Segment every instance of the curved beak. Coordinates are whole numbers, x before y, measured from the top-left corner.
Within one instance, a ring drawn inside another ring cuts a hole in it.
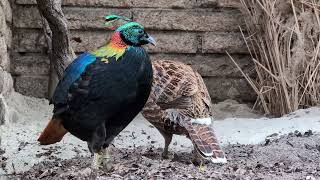
[[[147,39],[146,37],[146,41],[155,46],[156,46],[156,42],[154,38],[151,36],[149,34]]]

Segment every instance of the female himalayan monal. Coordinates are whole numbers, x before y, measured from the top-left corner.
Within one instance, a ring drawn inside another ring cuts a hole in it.
[[[54,105],[53,115],[50,121],[38,139],[41,145],[46,145],[55,143],[61,141],[64,135],[68,132],[80,139],[87,142],[90,151],[94,154],[92,168],[98,168],[109,164],[109,157],[107,148],[113,140],[133,119],[142,109],[148,98],[151,89],[152,81],[152,66],[148,55],[142,46],[149,43],[154,45],[155,41],[150,35],[146,33],[143,26],[126,18],[114,15],[110,15],[105,17],[108,22],[115,20],[121,19],[127,22],[115,30],[107,44],[93,51],[83,53],[72,62],[66,69],[56,88],[51,101]]]
[[[228,162],[212,127],[213,108],[210,96],[205,84],[200,74],[187,65],[178,61],[166,60],[157,60],[152,62],[153,70],[153,83],[151,92],[148,100],[142,111],[142,115],[151,123],[156,127],[163,136],[165,140],[165,147],[162,155],[164,159],[169,157],[168,147],[172,140],[173,134],[184,135],[190,138],[194,146],[195,162],[200,163],[200,167],[202,170],[202,162],[206,159],[213,163],[224,163]]]

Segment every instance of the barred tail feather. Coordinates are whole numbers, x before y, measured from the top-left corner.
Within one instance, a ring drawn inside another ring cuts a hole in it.
[[[195,147],[195,148],[202,157],[209,160],[213,163],[226,163],[227,161],[224,153],[221,147],[220,146],[218,141],[213,130],[210,126],[211,125],[204,124],[200,124],[188,123],[187,127],[186,128],[189,134],[189,136],[193,143]]]
[[[54,118],[50,120],[46,127],[43,131],[38,139],[41,145],[46,145],[53,144],[62,140],[63,136],[68,132],[63,126],[61,122],[62,120],[58,118]]]

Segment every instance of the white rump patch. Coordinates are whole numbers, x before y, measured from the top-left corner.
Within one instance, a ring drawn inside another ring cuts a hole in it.
[[[191,123],[194,124],[209,125],[213,124],[212,123],[212,121],[211,117],[207,117],[209,118],[203,118],[191,119]]]
[[[200,152],[202,153],[199,153],[206,157],[210,157],[213,156],[213,152],[209,153]]]
[[[214,163],[218,163],[216,164],[220,163],[224,163],[222,164],[227,163],[227,159],[225,157],[223,158],[211,158],[211,162]]]

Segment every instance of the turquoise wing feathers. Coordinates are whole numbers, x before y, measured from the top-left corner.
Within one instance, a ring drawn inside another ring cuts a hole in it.
[[[51,103],[58,104],[65,103],[67,95],[68,95],[68,91],[70,87],[76,80],[80,78],[81,75],[85,70],[87,66],[95,61],[96,61],[97,57],[94,55],[90,53],[86,52],[77,57],[66,69],[63,74],[63,78],[58,84],[52,97],[51,102]]]

